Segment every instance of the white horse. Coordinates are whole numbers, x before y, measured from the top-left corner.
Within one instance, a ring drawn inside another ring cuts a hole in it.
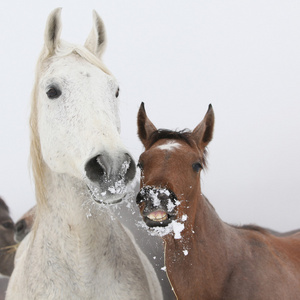
[[[94,26],[84,46],[75,46],[60,40],[61,23],[60,19],[61,9],[56,9],[49,16],[45,32],[45,44],[37,64],[36,79],[32,95],[31,126],[31,157],[36,188],[37,206],[36,217],[33,229],[22,242],[16,254],[15,269],[10,281],[6,299],[81,299],[144,299],[162,299],[161,289],[153,268],[136,244],[132,236],[109,212],[104,205],[121,201],[126,192],[126,187],[135,175],[135,164],[120,140],[119,131],[120,127],[118,113],[118,84],[100,60],[105,43],[105,33],[102,21],[94,11]]]

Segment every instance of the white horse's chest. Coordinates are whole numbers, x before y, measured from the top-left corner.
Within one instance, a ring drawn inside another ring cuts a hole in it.
[[[34,242],[31,236],[25,241],[32,244],[31,251],[29,251],[19,258],[23,263],[18,262],[17,267],[24,264],[25,269],[30,269],[31,271],[26,278],[14,278],[15,285],[14,288],[22,287],[26,280],[26,289],[21,288],[15,295],[22,295],[22,299],[142,299],[147,299],[149,292],[142,264],[136,265],[139,258],[135,248],[130,239],[123,229],[118,228],[119,234],[115,235],[115,224],[109,229],[106,235],[99,232],[98,236],[91,232],[84,237],[77,235],[72,226],[62,233],[56,231],[56,236],[58,239],[51,238],[52,231],[48,226],[48,233],[45,233],[46,225],[42,223],[36,234],[36,238]],[[15,274],[21,274],[24,272],[15,272]],[[39,238],[44,235],[46,238]],[[39,260],[39,264],[35,263]],[[37,285],[37,277],[39,282]]]

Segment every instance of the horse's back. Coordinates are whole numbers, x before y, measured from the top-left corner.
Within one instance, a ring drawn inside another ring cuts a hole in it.
[[[256,300],[291,299],[300,300],[300,233],[295,233],[290,236],[282,237],[274,235],[263,228],[246,226],[237,230],[239,243],[233,247],[238,258],[234,262],[223,293],[224,299],[249,299]]]
[[[292,238],[294,238],[300,240],[300,228],[299,230],[294,232],[294,233],[289,236]]]
[[[267,228],[263,228],[273,235],[280,237],[284,237],[295,236],[293,235],[298,234],[298,237],[300,233],[300,229],[293,230],[285,232],[280,232]]]

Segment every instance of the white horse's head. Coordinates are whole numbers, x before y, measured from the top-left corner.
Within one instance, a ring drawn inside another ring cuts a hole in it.
[[[76,46],[65,42],[60,39],[61,25],[61,9],[56,9],[49,16],[45,31],[45,44],[37,66],[35,88],[34,86],[31,119],[31,154],[33,162],[33,167],[37,188],[38,198],[43,198],[43,189],[41,181],[44,175],[44,168],[48,168],[53,172],[70,175],[86,182],[96,201],[112,203],[118,201],[123,198],[127,184],[135,177],[135,163],[121,141],[120,136],[120,122],[118,112],[118,98],[119,90],[117,82],[101,61],[101,57],[105,44],[105,32],[103,22],[94,10],[94,26],[84,46]]]

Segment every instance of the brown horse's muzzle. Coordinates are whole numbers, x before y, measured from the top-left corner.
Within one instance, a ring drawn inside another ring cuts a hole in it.
[[[164,188],[157,188],[150,186],[144,186],[139,192],[136,197],[136,201],[140,208],[144,221],[148,227],[152,227],[159,226],[164,227],[168,225],[171,221],[175,219],[176,215],[176,208],[180,203],[177,199],[175,193],[168,189]]]

